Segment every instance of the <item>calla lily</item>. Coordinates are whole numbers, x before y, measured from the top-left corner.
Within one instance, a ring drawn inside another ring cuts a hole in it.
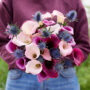
[[[61,31],[67,31],[71,34],[73,35],[74,33],[74,31],[72,27],[70,26],[66,26],[62,27]]]
[[[21,42],[23,41],[18,40],[17,37],[14,37],[12,40],[13,43],[18,46],[23,46],[28,44]]]
[[[34,21],[27,20],[29,21],[24,22],[22,26],[21,27],[21,31],[22,29],[23,33],[30,35],[34,34],[36,31],[36,30],[39,26],[38,22]]]
[[[49,26],[48,25],[47,30],[51,30],[49,31],[53,33],[51,34],[58,34],[58,32],[59,32],[61,28],[59,24],[54,24],[56,25]]]
[[[51,13],[47,12],[48,13],[42,14],[42,20],[49,18],[53,18],[52,17]]]
[[[71,46],[75,46],[76,44],[75,40],[74,39],[73,37],[70,42],[68,42]]]
[[[53,17],[56,16],[57,16],[57,21],[58,23],[62,23],[63,24],[66,17],[64,17],[63,13],[60,12],[56,10],[55,9],[52,13]]]
[[[30,59],[37,59],[40,55],[40,51],[38,45],[34,44],[36,43],[31,43],[31,44],[26,46],[25,56]]]
[[[82,51],[80,51],[82,50],[78,48],[74,48],[72,54],[72,56],[76,65],[79,66],[80,66],[80,65],[83,61],[84,56]]]
[[[6,50],[10,53],[15,53],[13,52],[17,49],[17,45],[16,45],[11,41],[10,40],[6,46]]]
[[[60,41],[58,37],[57,36],[57,35],[52,34],[51,37],[43,39],[45,40],[43,41],[45,41],[48,48],[57,48],[59,44]]]
[[[20,32],[17,36],[17,39],[22,42],[28,45],[29,44],[31,43],[31,36],[23,33],[24,32]]]
[[[29,73],[30,73],[34,75],[35,75],[39,74],[42,70],[42,64],[37,60],[32,60],[28,62],[26,66],[26,71],[24,72]]]
[[[16,65],[21,69],[25,69],[26,61],[26,59],[25,58],[21,58],[16,60]]]
[[[57,78],[58,77],[58,73],[55,69],[54,67],[56,63],[55,61],[57,60],[47,61],[46,59],[43,64],[43,69],[44,71],[47,75],[48,76],[51,78]]]
[[[66,42],[62,40],[59,44],[59,47],[61,55],[65,57],[66,56],[71,54],[73,49],[72,49],[71,45]]]
[[[41,56],[46,60],[51,61],[51,58],[49,50],[46,48],[45,47],[44,52]]]
[[[42,70],[37,76],[39,82],[43,82],[45,80],[49,78],[49,76],[47,76],[47,74]]]
[[[43,20],[43,23],[47,26],[49,26],[55,24],[55,22],[51,20],[50,21],[46,20]]]

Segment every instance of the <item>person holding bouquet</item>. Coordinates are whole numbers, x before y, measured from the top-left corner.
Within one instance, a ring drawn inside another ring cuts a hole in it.
[[[88,23],[85,10],[82,4],[81,0],[72,0],[72,2],[69,0],[38,0],[17,0],[19,1],[13,0],[2,0],[0,4],[0,55],[3,59],[8,65],[9,69],[8,75],[7,77],[6,88],[5,90],[54,90],[80,90],[80,87],[74,66],[76,65],[78,66],[86,60],[90,51],[90,44],[88,32]],[[41,12],[36,12],[39,11]],[[22,31],[19,30],[21,29]]]

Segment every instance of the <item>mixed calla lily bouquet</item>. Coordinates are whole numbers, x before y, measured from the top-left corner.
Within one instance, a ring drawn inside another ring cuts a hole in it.
[[[20,28],[16,25],[14,25],[12,24],[7,26],[6,31],[9,36],[10,40],[6,46],[7,51],[12,54],[16,57],[16,64],[20,69],[25,70],[26,73],[31,73],[29,74],[37,75],[38,81],[41,82],[49,78],[57,78],[60,67],[58,66],[62,65],[64,69],[65,68],[72,67],[75,63],[78,67],[80,65],[83,60],[83,54],[81,50],[79,48],[75,48],[76,44],[73,37],[74,33],[74,29],[70,26],[67,24],[74,21],[76,21],[77,14],[76,11],[73,10],[69,12],[65,15],[62,13],[56,10],[55,9],[52,13],[48,12],[47,12],[44,14],[38,11],[33,16],[32,20],[28,20],[24,22]]]

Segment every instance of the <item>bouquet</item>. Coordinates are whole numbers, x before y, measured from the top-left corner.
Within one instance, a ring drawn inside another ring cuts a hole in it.
[[[69,27],[69,23],[76,21],[77,21],[76,16],[77,18],[77,14],[75,10],[70,11],[65,15],[62,13],[56,10],[55,9],[52,13],[48,12],[47,11],[44,15],[40,12],[39,11],[34,14],[36,15],[33,15],[31,20],[29,20],[25,21],[19,28],[17,25],[11,24],[7,26],[6,31],[10,39],[10,41],[6,44],[6,48],[8,51],[10,53],[14,55],[16,59],[16,64],[21,70],[25,70],[26,73],[31,73],[29,74],[37,75],[38,81],[41,82],[49,78],[56,78],[58,77],[58,73],[61,68],[60,66],[62,66],[62,68],[66,68],[71,67],[76,64],[78,66],[80,65],[83,60],[83,55],[82,51],[78,48],[75,48],[76,44],[73,35],[74,37],[74,30],[70,25]]]

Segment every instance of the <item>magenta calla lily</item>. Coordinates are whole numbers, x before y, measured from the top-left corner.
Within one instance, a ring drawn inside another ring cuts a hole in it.
[[[17,48],[17,46],[11,41],[10,40],[6,46],[7,51],[10,53],[14,53],[14,52]]]
[[[83,51],[82,53],[81,49],[77,48],[74,48],[72,54],[74,61],[77,66],[81,66],[80,65],[82,62],[84,57],[83,56]]]
[[[55,60],[49,61],[45,60],[43,64],[43,69],[46,74],[51,78],[57,78],[58,77],[58,73],[55,69],[54,67],[56,63]]]
[[[49,78],[49,77],[42,69],[42,73],[41,71],[37,76],[39,82],[43,82],[45,80]]]
[[[63,26],[61,30],[63,31],[67,31],[71,34],[73,35],[74,33],[74,31],[72,27],[70,26],[64,26],[64,28]]]
[[[26,63],[26,59],[25,58],[21,58],[17,60],[16,59],[16,64],[19,68],[24,70],[25,68]]]

